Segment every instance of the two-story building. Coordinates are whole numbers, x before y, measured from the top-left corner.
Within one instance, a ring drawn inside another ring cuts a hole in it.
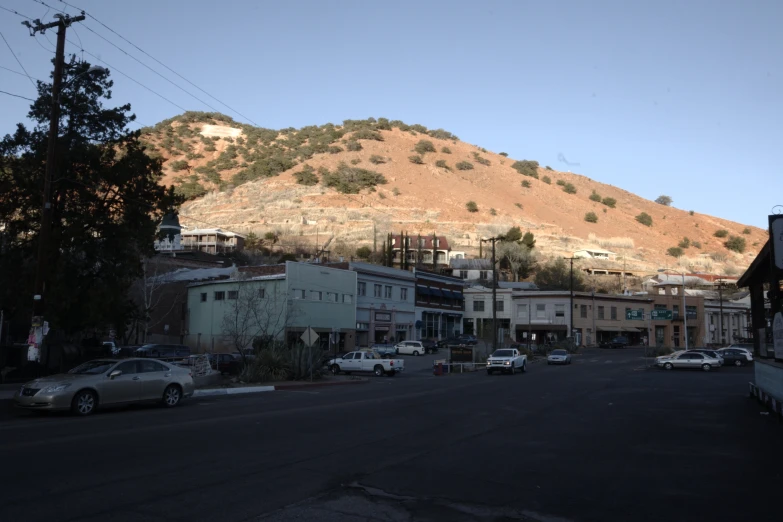
[[[244,244],[245,236],[237,233],[223,230],[219,228],[212,228],[208,229],[182,229],[180,233],[179,244],[183,250],[197,250],[212,254],[240,251],[244,249]]]
[[[493,338],[492,327],[493,312],[492,307],[492,289],[482,286],[466,287],[464,291],[465,303],[465,308],[463,320],[463,333],[474,335],[479,338],[489,339]],[[513,292],[511,288],[497,288],[495,294],[495,314],[497,321],[497,328],[502,334],[502,338],[511,337],[513,332],[511,326],[513,307]]]
[[[347,263],[341,268],[289,261],[285,264],[241,269],[239,275],[231,279],[192,284],[188,287],[187,310],[188,314],[186,344],[196,351],[232,351],[237,349],[237,337],[248,348],[256,337],[268,337],[291,344],[296,343],[306,329],[311,328],[319,334],[322,346],[328,346],[330,335],[338,329],[340,349],[351,350],[355,345],[357,271],[347,270]]]
[[[523,291],[513,293],[512,328],[517,342],[534,345],[558,342],[565,339],[568,335],[568,330],[570,322],[570,291]]]
[[[411,236],[393,235],[391,241],[392,241],[393,263],[397,265],[401,265],[403,260],[403,254],[410,265],[421,264],[431,266],[433,265],[433,259],[437,265],[449,265],[450,259],[457,256],[464,257],[464,252],[453,252],[446,237],[434,235],[416,236]]]
[[[416,278],[412,272],[360,262],[349,262],[349,269],[357,273],[356,326],[356,346],[367,347],[374,343],[397,342],[415,338],[415,288]]]
[[[589,292],[575,292],[574,299],[574,337],[577,344],[587,346],[598,345],[619,336],[626,337],[630,345],[638,345],[645,344],[649,338],[649,322],[653,299],[647,295],[630,295],[600,294]]]
[[[416,279],[415,306],[415,317],[416,339],[428,339],[439,340],[454,336],[462,333],[462,321],[464,309],[464,284],[461,279],[414,268],[413,273]]]
[[[467,282],[476,282],[480,281],[491,282],[492,276],[492,267],[491,260],[482,258],[470,259],[458,258],[460,259],[451,259],[449,263],[449,268],[452,276],[463,280]]]
[[[694,347],[702,343],[704,338],[704,296],[685,296],[685,310],[683,310],[683,287],[682,282],[669,281],[655,285],[650,296],[653,300],[653,308],[659,310],[672,310],[673,320],[657,321],[652,321],[651,325],[653,334],[651,344],[658,346],[667,346],[677,349],[685,346],[685,339],[686,333],[688,338],[687,347]],[[687,321],[687,333],[685,324]]]
[[[747,292],[741,296],[721,296],[716,291],[704,296],[704,341],[705,345],[723,346],[734,342],[745,342],[752,337],[750,326],[750,298]],[[686,291],[689,296],[691,291]]]

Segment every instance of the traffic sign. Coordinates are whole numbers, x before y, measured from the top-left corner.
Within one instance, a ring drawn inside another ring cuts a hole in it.
[[[311,346],[317,342],[319,338],[318,333],[313,330],[312,328],[308,327],[308,329],[299,337],[307,346]]]
[[[651,320],[673,320],[673,310],[654,309],[651,313]]]
[[[626,310],[626,320],[644,320],[644,310],[642,309],[635,310],[629,309],[631,310]]]

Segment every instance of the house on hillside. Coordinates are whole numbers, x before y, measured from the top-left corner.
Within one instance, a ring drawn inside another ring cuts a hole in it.
[[[467,281],[490,281],[492,278],[492,267],[491,260],[478,258],[479,259],[450,259],[449,266],[452,276]]]
[[[219,228],[207,228],[203,229],[182,230],[180,243],[183,250],[196,250],[212,254],[223,253],[228,253],[236,251],[242,251],[244,247],[245,236],[237,233],[223,230]]]
[[[409,236],[393,235],[391,239],[393,256],[393,261],[395,265],[401,265],[403,260],[403,251],[409,265],[413,266],[419,264],[432,266],[434,262],[439,265],[444,265],[448,266],[452,258],[464,257],[464,252],[453,252],[446,237],[434,235],[420,236]]]
[[[573,257],[577,258],[592,259],[601,259],[612,260],[616,258],[616,253],[606,250],[595,248],[591,248],[587,249],[581,249],[573,252]]]

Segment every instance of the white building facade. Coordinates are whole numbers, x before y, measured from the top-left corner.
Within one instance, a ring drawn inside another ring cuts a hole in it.
[[[464,289],[465,303],[465,310],[463,320],[463,333],[474,335],[478,338],[487,339],[492,339],[492,320],[493,316],[492,303],[492,289],[481,286],[475,286]],[[511,325],[512,321],[513,300],[511,289],[496,289],[495,301],[497,324],[499,331],[498,338],[504,340],[511,337],[512,329]]]

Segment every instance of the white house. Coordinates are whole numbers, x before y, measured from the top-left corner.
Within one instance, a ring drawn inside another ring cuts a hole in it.
[[[482,286],[475,286],[464,289],[465,303],[465,310],[463,320],[463,332],[482,338],[492,338],[492,330],[491,323],[493,315],[492,306],[492,289]],[[512,289],[497,288],[496,293],[496,305],[497,328],[502,329],[503,337],[510,336],[513,304]]]
[[[452,258],[449,263],[453,276],[466,281],[490,281],[492,278],[492,267],[491,260],[479,258],[476,259]]]
[[[590,248],[588,249],[581,249],[573,252],[573,257],[589,259],[606,259],[608,260],[616,258],[616,253],[606,250],[595,248]]]

